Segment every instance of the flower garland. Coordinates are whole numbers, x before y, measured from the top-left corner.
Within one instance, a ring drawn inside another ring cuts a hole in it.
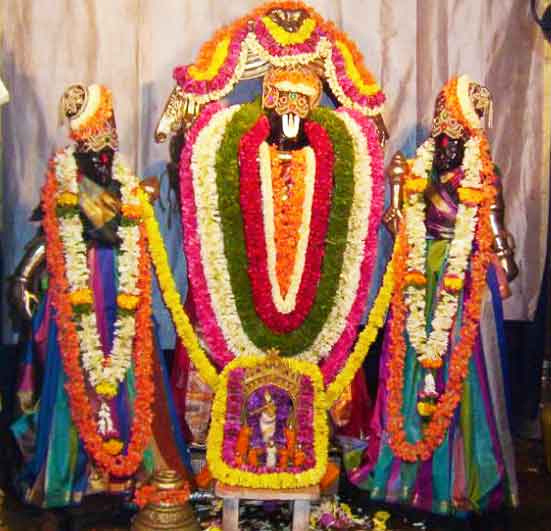
[[[87,452],[94,461],[113,476],[128,477],[135,473],[141,463],[144,450],[151,439],[152,403],[154,392],[152,377],[152,361],[153,343],[151,327],[151,303],[149,262],[145,250],[145,236],[141,228],[137,246],[139,250],[138,277],[136,287],[140,300],[135,312],[135,335],[133,353],[133,361],[137,384],[137,390],[131,429],[131,436],[125,454],[121,453],[124,446],[122,442],[114,439],[104,440],[99,432],[93,407],[87,395],[87,385],[80,362],[82,343],[79,338],[78,311],[70,295],[77,278],[80,286],[85,275],[80,266],[73,270],[68,261],[61,231],[61,224],[58,217],[68,213],[68,194],[75,194],[76,183],[69,178],[71,165],[69,158],[73,154],[69,148],[50,161],[47,179],[42,191],[42,203],[44,210],[43,226],[47,243],[47,265],[50,278],[50,286],[58,330],[58,340],[67,381],[65,385],[69,400],[72,418]],[[126,186],[122,178],[122,189]],[[69,210],[75,209],[74,204]]]
[[[330,319],[336,322],[343,319],[344,314],[349,316],[345,325],[345,329],[333,350],[332,354],[325,362],[322,369],[329,381],[337,375],[344,362],[357,335],[357,330],[365,310],[365,303],[368,297],[372,274],[375,264],[377,248],[377,233],[383,206],[384,180],[383,173],[383,153],[379,142],[376,128],[370,119],[351,109],[339,109],[339,113],[349,129],[357,132],[353,136],[355,149],[360,163],[354,171],[358,182],[367,181],[362,184],[362,191],[360,195],[363,201],[363,213],[351,218],[356,219],[364,215],[368,221],[367,232],[356,233],[350,240],[355,241],[374,242],[365,247],[363,261],[354,263],[354,256],[349,254],[345,258],[345,264],[342,276],[353,278],[359,274],[359,281],[356,288],[354,302],[349,306],[342,306],[344,299],[332,309]],[[366,206],[369,201],[373,205],[369,214]]]
[[[342,394],[347,386],[351,383],[364,360],[377,336],[379,330],[384,324],[387,311],[389,307],[393,291],[395,274],[392,259],[386,268],[381,287],[374,302],[366,325],[360,334],[353,350],[348,357],[344,366],[337,368],[326,363],[321,368],[326,386],[326,400],[328,408],[332,407]]]
[[[239,244],[244,251],[242,221],[239,209],[239,176],[236,165],[230,162],[242,135],[232,132],[232,123],[237,123],[243,132],[251,129],[258,115],[253,104],[237,110],[227,127],[228,145],[224,139],[217,152],[217,188],[212,187],[212,177],[198,179],[211,173],[212,153],[216,150],[219,126],[218,119],[201,118],[200,125],[206,132],[194,127],[191,134],[205,139],[204,147],[196,140],[197,146],[185,150],[182,159],[182,172],[183,222],[186,229],[186,255],[189,260],[192,287],[199,302],[196,306],[204,337],[211,354],[220,366],[234,355],[249,354],[262,354],[264,350],[275,346],[287,354],[297,353],[304,358],[316,361],[328,355],[345,328],[344,338],[339,344],[339,351],[348,351],[356,335],[355,325],[346,318],[346,308],[351,308],[357,292],[358,275],[343,274],[343,280],[357,284],[355,288],[341,289],[338,324],[331,326],[326,317],[322,321],[312,318],[316,305],[307,317],[317,327],[322,326],[324,333],[311,335],[312,347],[291,349],[292,341],[305,341],[304,332],[298,330],[284,336],[274,334],[259,320],[250,297],[250,286],[247,271],[247,261],[243,258],[239,267],[230,257]],[[348,131],[344,119],[338,114],[320,110],[312,114],[314,119],[322,121],[340,155],[335,192],[343,198],[333,203],[342,207],[333,209],[327,241],[335,242],[330,258],[336,265],[329,267],[328,257],[324,257],[325,282],[323,275],[316,300],[328,300],[324,294],[328,288],[334,293],[338,286],[343,256],[357,257],[360,248],[348,244],[347,241],[361,241],[367,250],[374,246],[365,237],[366,232],[358,232],[354,235],[331,237],[331,231],[346,231],[348,227],[346,205],[350,205],[349,197],[354,197],[356,202],[354,222],[349,222],[355,231],[365,231],[370,217],[365,209],[370,203],[371,192],[366,191],[370,181],[364,174],[356,186],[362,193],[352,193],[346,183],[361,177],[353,171],[355,157],[351,148],[366,141],[351,142],[351,135],[360,134],[358,128]],[[228,265],[234,278],[243,278],[240,290],[228,283],[226,269]],[[192,156],[201,164],[191,174],[189,166],[193,151],[202,150]],[[256,320],[250,339],[242,332],[251,320]],[[382,209],[382,199],[371,203],[375,213]],[[382,162],[373,165],[373,169],[380,178],[383,166]],[[331,309],[332,304],[324,304],[325,309],[319,308],[327,315]],[[258,339],[258,326],[266,330]],[[370,137],[369,142],[373,147],[378,142]],[[221,216],[212,217],[210,213],[219,211]],[[226,343],[227,339],[233,341],[230,349]],[[224,219],[231,212],[231,222]],[[338,276],[329,281],[329,274]],[[354,318],[361,319],[361,310]],[[200,237],[194,236],[196,229]],[[366,255],[368,262],[373,260]]]
[[[294,154],[288,174],[282,175],[282,168],[277,151],[264,142],[260,145],[259,159],[263,205],[263,217],[265,225],[265,245],[268,252],[268,268],[272,297],[278,311],[282,313],[288,313],[295,309],[300,282],[303,277],[310,231],[315,179],[315,154],[309,146]],[[286,184],[287,175],[294,181]]]
[[[380,114],[385,100],[384,95],[371,74],[365,67],[363,57],[353,42],[331,23],[325,21],[311,8],[300,2],[277,3],[271,2],[258,8],[219,31],[201,48],[195,64],[177,67],[174,71],[174,78],[181,87],[186,98],[200,104],[218,100],[228,94],[244,74],[248,55],[255,56],[268,63],[277,67],[310,64],[321,60],[324,64],[325,74],[331,89],[342,105],[358,110],[364,114],[371,115]],[[307,15],[297,32],[289,32],[270,18],[267,13],[275,9],[302,9]]]
[[[453,79],[445,89],[451,114],[466,128],[470,137],[470,146],[466,153],[464,163],[466,190],[473,193],[463,193],[464,197],[477,199],[471,208],[478,208],[478,216],[473,239],[468,233],[464,240],[469,241],[473,251],[470,257],[470,281],[464,304],[462,324],[458,340],[451,351],[445,391],[430,408],[420,408],[419,413],[427,416],[422,438],[414,443],[407,440],[403,411],[404,368],[407,347],[404,335],[409,311],[404,296],[411,283],[408,273],[411,254],[408,222],[402,224],[397,238],[395,260],[395,290],[392,301],[392,316],[389,329],[390,339],[389,352],[393,353],[389,360],[388,397],[388,423],[389,443],[395,455],[406,461],[428,460],[443,441],[462,395],[464,381],[468,373],[469,363],[478,334],[482,298],[486,282],[486,269],[491,260],[493,238],[490,223],[490,206],[495,196],[495,175],[488,141],[484,132],[476,128],[463,113],[465,102],[461,105],[457,94],[458,88],[457,79]],[[415,167],[414,180],[418,179],[430,156],[430,149],[421,149]],[[463,278],[458,276],[459,282],[447,282],[444,274],[443,291],[453,293],[466,287]],[[455,261],[455,268],[462,271],[461,245],[453,256],[450,248],[450,260]],[[434,395],[435,389],[429,366],[429,377],[425,379],[425,393]],[[418,261],[420,242],[413,236],[412,240],[417,247],[412,253]],[[417,189],[422,187],[419,181],[411,187],[414,195]],[[461,239],[461,234],[457,228],[454,238]],[[480,195],[478,189],[479,183],[482,190]],[[416,339],[416,331],[412,334]]]
[[[444,278],[444,288],[438,295],[430,334],[427,338],[425,322],[425,295],[426,277],[424,273],[426,258],[426,234],[424,188],[423,184],[411,186],[407,179],[405,188],[407,195],[405,210],[405,218],[409,249],[407,262],[408,270],[407,277],[406,302],[409,312],[406,326],[409,338],[417,353],[418,360],[426,369],[442,367],[443,357],[447,351],[450,331],[457,311],[460,293],[465,281],[466,270],[471,252],[477,219],[478,205],[471,205],[461,202],[458,208],[453,238],[451,242]],[[481,188],[480,169],[479,142],[474,137],[466,141],[464,158],[461,171],[464,176],[460,184],[461,189],[469,188],[477,189]],[[414,183],[427,183],[431,171],[434,148],[434,141],[431,137],[419,149],[417,158],[412,169]]]
[[[280,333],[290,333],[303,324],[312,308],[321,274],[321,268],[325,257],[324,240],[327,234],[331,202],[332,178],[334,164],[333,147],[325,130],[318,123],[307,123],[305,127],[315,156],[314,172],[311,185],[313,189],[312,206],[306,205],[309,210],[315,210],[316,216],[309,216],[307,230],[309,235],[302,238],[306,246],[304,266],[299,277],[297,272],[297,291],[294,298],[297,302],[288,312],[283,312],[276,298],[279,294],[273,290],[274,280],[270,275],[271,268],[275,266],[275,257],[270,257],[270,242],[274,239],[273,214],[265,208],[270,204],[269,197],[268,171],[262,167],[262,156],[257,163],[258,154],[269,131],[269,125],[266,118],[262,117],[257,124],[241,139],[239,156],[240,164],[239,186],[241,213],[235,211],[234,219],[242,216],[243,229],[246,252],[248,278],[242,277],[242,282],[250,282],[254,307],[260,318],[271,330]]]
[[[57,212],[61,239],[63,244],[69,288],[68,294],[76,312],[80,318],[78,331],[83,367],[88,375],[88,381],[98,394],[112,399],[117,393],[119,383],[123,381],[131,363],[133,341],[135,333],[135,311],[140,299],[137,287],[140,231],[136,223],[139,219],[140,212],[135,212],[140,203],[135,194],[138,184],[137,179],[122,162],[118,153],[115,156],[113,167],[113,179],[121,185],[122,214],[123,218],[117,230],[117,234],[121,241],[118,263],[119,293],[117,300],[119,310],[114,328],[114,337],[112,351],[109,357],[105,358],[99,338],[95,311],[92,306],[93,298],[90,287],[90,275],[87,265],[87,246],[83,239],[83,227],[78,207],[76,203],[78,190],[77,167],[72,148],[68,148],[56,156],[56,176],[59,196]]]
[[[217,35],[214,40],[205,44],[200,53],[199,64],[174,68],[173,77],[181,87],[186,96],[199,105],[219,100],[228,94],[242,77],[247,61],[247,44],[246,40],[247,28],[230,28],[221,30]]]
[[[169,310],[179,338],[185,346],[189,356],[202,378],[214,391],[218,386],[218,376],[215,369],[202,348],[185,311],[169,265],[168,257],[159,226],[153,209],[145,193],[140,193],[140,198],[143,209],[144,221],[150,255],[155,268],[157,277],[164,302]]]
[[[227,408],[234,404],[235,400],[229,400],[229,378],[233,371],[241,369],[254,368],[258,363],[258,357],[244,356],[236,359],[226,366],[220,377],[220,383],[215,396],[212,408],[211,424],[207,441],[207,461],[213,477],[227,484],[255,488],[298,488],[318,484],[326,470],[328,458],[328,431],[326,404],[322,377],[318,367],[310,363],[287,358],[283,361],[289,368],[289,372],[299,373],[305,376],[311,383],[313,395],[312,400],[312,408],[308,415],[313,433],[313,446],[315,461],[310,468],[293,473],[287,472],[254,472],[250,470],[237,468],[227,462],[223,455],[229,456],[228,452],[224,453],[224,449],[227,439],[224,429],[228,412]]]

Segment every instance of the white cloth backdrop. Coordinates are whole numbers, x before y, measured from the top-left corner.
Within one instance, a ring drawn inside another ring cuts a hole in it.
[[[4,190],[3,248],[5,273],[12,271],[22,254],[25,242],[34,234],[34,227],[26,221],[32,209],[37,204],[47,158],[54,147],[65,144],[65,131],[57,127],[57,102],[65,86],[72,82],[103,83],[113,88],[122,150],[141,174],[168,157],[166,145],[156,146],[152,139],[155,124],[173,84],[171,73],[174,66],[192,61],[201,44],[222,24],[228,23],[261,3],[253,0],[3,0],[0,7],[0,21],[4,22],[2,48],[5,80],[13,99],[3,110]],[[514,296],[505,304],[508,319],[530,319],[534,313],[543,268],[548,210],[548,96],[545,90],[545,44],[529,14],[529,1],[520,0],[314,0],[310,3],[325,17],[334,20],[355,39],[388,96],[385,118],[392,136],[386,156],[398,148],[411,155],[430,127],[434,98],[446,79],[457,73],[466,73],[490,87],[495,97],[495,120],[491,135],[494,157],[504,173],[508,225],[516,238],[520,277],[513,285]]]

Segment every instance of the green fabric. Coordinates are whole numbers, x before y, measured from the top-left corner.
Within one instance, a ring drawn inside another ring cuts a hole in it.
[[[129,420],[131,423],[134,415],[134,406],[136,399],[136,393],[135,376],[134,365],[132,365],[132,369],[127,372],[126,379],[126,387],[128,395],[128,402],[130,405]],[[144,451],[142,461],[143,466],[148,475],[153,473],[155,468],[153,451],[150,444]]]
[[[233,293],[239,317],[244,330],[253,343],[261,349],[276,348],[284,355],[296,355],[312,345],[326,321],[333,306],[347,243],[348,225],[354,188],[353,168],[355,163],[353,141],[342,119],[333,111],[323,108],[315,109],[308,118],[318,123],[326,130],[332,143],[335,155],[334,174],[334,185],[321,276],[313,305],[302,325],[294,331],[283,334],[276,333],[263,322],[256,312],[247,267],[247,256],[240,204],[238,153],[240,140],[255,124],[261,115],[260,105],[256,102],[244,105],[235,114],[228,125],[216,157],[216,171],[219,208],[224,239],[224,246]]]
[[[50,440],[55,442],[48,453],[45,475],[45,495],[44,506],[52,507],[69,505],[72,501],[73,482],[76,476],[75,472],[79,441],[77,432],[72,420],[67,394],[64,387],[66,379],[64,372],[60,377],[63,381],[63,385],[58,385],[55,406],[50,435]]]

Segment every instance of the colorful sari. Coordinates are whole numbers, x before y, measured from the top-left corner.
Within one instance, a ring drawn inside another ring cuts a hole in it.
[[[487,272],[487,292],[483,299],[479,332],[470,361],[461,399],[443,442],[427,461],[407,462],[395,456],[388,442],[387,421],[387,383],[389,376],[388,364],[391,357],[389,333],[385,338],[381,360],[378,392],[367,445],[353,447],[346,453],[345,460],[351,482],[361,488],[370,490],[372,499],[409,505],[421,510],[444,514],[491,510],[505,503],[517,504],[517,492],[512,441],[510,435],[504,381],[506,373],[502,306],[495,268],[490,267]],[[426,322],[428,332],[446,264],[450,243],[450,221],[452,226],[457,212],[455,188],[461,179],[457,177],[440,186],[427,205],[427,232],[429,236],[427,254]],[[407,349],[405,367],[402,411],[405,419],[405,431],[410,442],[422,438],[423,421],[417,410],[418,396],[423,387],[425,369],[418,363],[415,351],[406,335]],[[451,333],[448,354],[444,358],[444,365],[437,373],[436,384],[439,393],[445,389],[449,364],[449,353],[459,339],[466,296],[470,287],[470,276],[468,273]]]
[[[80,503],[85,495],[101,492],[130,493],[133,487],[133,480],[144,481],[155,469],[172,468],[187,477],[191,468],[187,447],[179,429],[162,352],[156,348],[154,367],[155,396],[153,406],[153,438],[144,454],[141,467],[133,478],[125,478],[115,482],[93,465],[86,452],[71,417],[71,411],[64,385],[66,381],[58,339],[56,320],[50,298],[46,292],[32,321],[32,336],[25,347],[19,394],[23,415],[12,424],[12,431],[18,443],[23,459],[23,464],[16,477],[16,487],[25,502],[45,508],[62,507]],[[102,349],[106,354],[111,350],[117,309],[116,300],[117,288],[116,267],[117,253],[114,248],[93,242],[89,251],[90,280],[94,293],[94,303]],[[136,394],[134,370],[130,368],[115,397],[109,404],[114,425],[113,429],[124,443],[129,440],[134,401]]]

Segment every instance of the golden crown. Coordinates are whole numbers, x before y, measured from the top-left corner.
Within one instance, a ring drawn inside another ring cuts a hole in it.
[[[281,358],[277,349],[269,349],[265,357],[259,360],[258,364],[245,370],[243,389],[246,397],[265,385],[272,385],[280,388],[288,392],[294,402],[296,401],[301,386],[302,374],[292,369],[285,359]]]

